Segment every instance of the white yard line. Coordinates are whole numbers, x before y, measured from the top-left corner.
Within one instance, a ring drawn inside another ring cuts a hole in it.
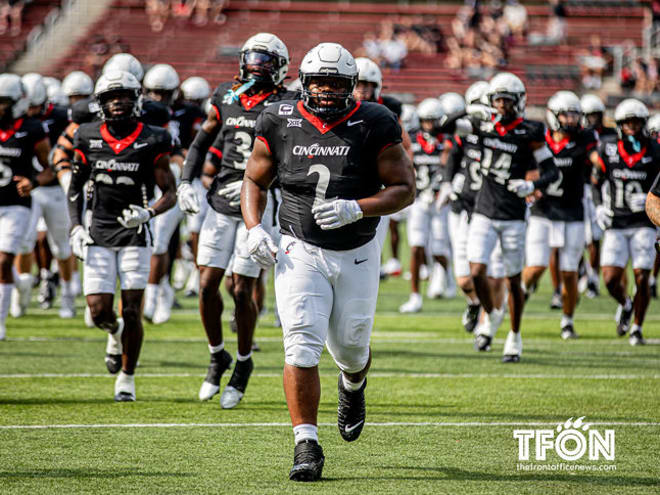
[[[486,378],[491,379],[495,378],[518,379],[556,379],[619,380],[660,379],[660,374],[641,375],[627,374],[596,374],[592,375],[578,374],[503,374],[481,373],[418,373],[396,372],[371,372],[369,378],[406,378],[417,379],[422,378],[426,379],[443,378]],[[104,378],[115,379],[116,376],[105,373],[40,373],[36,374],[0,374],[1,379],[67,378]],[[204,377],[205,373],[138,373],[136,378],[173,378]],[[252,377],[267,378],[280,378],[282,373],[254,373]],[[331,377],[336,378],[337,373],[321,373],[321,377]]]
[[[140,423],[118,424],[62,424],[40,425],[0,425],[0,430],[30,430],[53,429],[92,429],[103,428],[110,429],[161,428],[269,428],[290,427],[290,423],[276,422],[255,422],[253,423]],[[489,427],[556,426],[558,422],[374,422],[365,424],[370,427]],[[659,427],[660,422],[590,422],[591,425],[616,426]],[[336,423],[319,423],[319,426],[336,427]]]

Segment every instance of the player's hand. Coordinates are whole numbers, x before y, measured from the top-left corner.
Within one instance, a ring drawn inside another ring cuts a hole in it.
[[[522,179],[513,179],[508,182],[507,189],[512,192],[518,195],[519,197],[524,198],[528,196],[534,192],[535,188],[533,182]]]
[[[472,104],[467,106],[466,113],[470,116],[479,120],[488,121],[490,120],[493,113],[493,110],[489,106],[482,104]]]
[[[440,190],[437,198],[435,202],[435,207],[437,212],[440,212],[445,205],[447,205],[452,198],[453,194],[453,188],[451,183],[447,182],[443,182],[440,187]]]
[[[247,240],[248,248],[251,258],[263,269],[269,269],[276,261],[276,256],[278,248],[269,234],[264,230],[263,225],[259,224],[248,230],[248,238]]]
[[[613,218],[613,211],[608,208],[604,205],[597,206],[595,211],[596,215],[596,222],[601,229],[606,230],[611,227]]]
[[[152,217],[152,210],[147,209],[137,205],[131,204],[129,208],[123,209],[121,217],[117,217],[117,221],[124,227],[128,229],[135,228],[140,228],[143,224],[148,222]]]
[[[338,199],[336,200],[327,202],[312,208],[311,212],[314,216],[316,222],[319,227],[324,230],[336,229],[359,220],[363,217],[363,213],[356,200],[348,200]]]
[[[85,255],[85,247],[93,243],[93,240],[85,228],[80,225],[76,225],[71,232],[70,239],[69,241],[74,255],[81,260],[84,261]]]
[[[630,194],[628,202],[629,207],[632,212],[640,212],[645,210],[645,206],[647,195],[647,193],[636,193]]]
[[[177,192],[177,198],[180,209],[187,214],[197,214],[200,210],[200,201],[196,191],[192,185],[188,182],[184,182],[179,185]]]
[[[461,194],[463,190],[466,178],[464,174],[460,173],[456,173],[452,179],[451,186],[452,192],[456,195]]]
[[[232,182],[225,185],[222,189],[218,190],[218,195],[222,196],[228,200],[230,206],[234,207],[240,205],[240,197],[242,185],[242,180],[237,180],[239,181]]]
[[[20,197],[25,197],[29,196],[33,188],[32,183],[29,179],[23,176],[14,176],[13,179],[15,181],[17,190]]]

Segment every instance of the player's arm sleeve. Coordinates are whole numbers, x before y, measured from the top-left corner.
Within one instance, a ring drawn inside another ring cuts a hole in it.
[[[597,151],[593,156],[592,162],[594,162],[593,165],[591,178],[592,186],[592,195],[594,203],[597,206],[601,205],[603,201],[602,194],[602,187],[606,179],[606,166],[600,155]]]
[[[383,117],[377,121],[378,123],[374,125],[370,133],[371,142],[376,152],[376,156],[389,147],[402,143],[402,130],[395,115],[391,112],[383,112]]]
[[[80,137],[79,131],[74,139],[74,158],[72,166],[72,173],[71,182],[68,189],[68,198],[67,204],[72,227],[82,224],[82,217],[84,205],[85,195],[83,191],[85,183],[89,178],[91,170],[86,158],[86,148]]]
[[[255,140],[260,140],[266,147],[269,152],[272,156],[275,149],[274,145],[277,139],[275,133],[278,123],[276,118],[267,111],[263,111],[257,118],[255,126]],[[276,165],[276,160],[273,160],[273,164]]]
[[[191,144],[185,159],[182,176],[182,182],[192,182],[193,179],[200,177],[207,152],[212,145],[222,125],[222,120],[219,109],[217,105],[218,99],[218,92],[221,88],[216,88],[212,100],[211,110],[209,112],[206,119],[195,136]]]
[[[446,113],[440,120],[440,132],[445,133],[454,134],[456,131],[456,121],[466,116],[467,114],[465,110],[448,115]]]
[[[463,152],[462,141],[459,136],[455,136],[453,146],[449,153],[445,167],[445,175],[447,180],[451,181],[456,174],[460,169],[461,163],[463,156]]]

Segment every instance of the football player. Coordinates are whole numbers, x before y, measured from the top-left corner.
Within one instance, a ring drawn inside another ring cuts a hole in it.
[[[647,198],[646,207],[647,214],[652,221],[658,228],[658,233],[660,237],[660,218],[657,213],[658,197],[660,194],[660,186],[657,179],[654,187]],[[655,260],[653,270],[649,279],[649,284],[651,297],[657,298],[657,278],[660,271],[660,250],[657,251]],[[655,114],[648,119],[647,127],[650,137],[660,143],[660,114]],[[657,242],[655,246],[660,246]]]
[[[578,265],[584,249],[585,238],[583,193],[585,180],[585,168],[591,171],[589,155],[595,151],[597,136],[593,130],[583,130],[580,125],[581,109],[579,97],[569,91],[559,91],[550,98],[547,105],[546,118],[549,127],[544,137],[553,155],[553,160],[559,171],[559,178],[547,187],[542,197],[533,203],[527,229],[526,242],[526,266],[523,272],[523,287],[536,285],[549,263],[551,249],[558,249],[562,291],[563,313],[560,324],[560,336],[565,340],[577,337],[572,320],[578,297]]]
[[[446,269],[448,252],[446,248],[448,241],[444,236],[441,213],[436,206],[436,197],[439,191],[441,179],[441,157],[445,149],[449,146],[448,137],[439,130],[440,123],[445,114],[438,99],[428,98],[420,103],[417,108],[421,128],[415,137],[413,144],[413,161],[416,179],[416,199],[409,212],[407,221],[408,243],[411,248],[411,293],[409,299],[398,309],[402,313],[421,312],[423,301],[419,289],[419,279],[420,267],[424,262],[424,251],[427,246],[430,250],[432,257]]]
[[[238,334],[237,363],[228,384],[221,395],[220,402],[223,408],[234,408],[243,397],[254,365],[251,357],[254,331],[258,313],[252,295],[261,267],[250,258],[246,243],[247,231],[241,217],[240,192],[245,168],[253,146],[257,116],[267,107],[276,106],[276,102],[295,95],[286,91],[282,85],[288,69],[289,57],[287,48],[277,36],[269,33],[258,33],[247,40],[241,49],[238,80],[220,84],[213,93],[211,109],[195,138],[186,158],[182,182],[178,192],[180,206],[185,213],[196,213],[199,209],[199,199],[191,181],[200,175],[207,150],[213,159],[204,166],[204,181],[211,182],[207,197],[210,207],[200,233],[197,261],[200,268],[200,313],[209,344],[211,357],[207,375],[199,391],[199,400],[208,400],[218,393],[223,372],[231,366],[232,356],[225,350],[221,326],[222,300],[218,291],[222,279],[233,255],[232,269],[234,281],[232,294],[236,305],[235,315]]]
[[[21,247],[30,218],[31,198],[30,193],[35,188],[48,183],[55,177],[48,163],[49,141],[39,120],[25,116],[28,106],[20,76],[12,74],[1,74],[0,80],[0,157],[0,340],[4,340],[6,333],[5,321],[8,313],[14,281],[12,268],[15,256]],[[37,175],[31,162],[35,156],[44,170]]]
[[[364,427],[366,375],[371,361],[369,342],[378,293],[380,252],[376,231],[380,216],[390,214],[410,204],[414,197],[414,172],[401,141],[401,129],[395,116],[381,105],[354,100],[353,94],[358,72],[354,58],[340,44],[322,43],[308,52],[301,63],[302,101],[289,101],[270,106],[258,117],[256,133],[257,139],[247,167],[241,198],[243,215],[248,229],[248,250],[263,267],[275,265],[275,287],[284,337],[285,362],[284,387],[295,436],[294,461],[289,477],[296,481],[314,481],[320,479],[324,462],[323,450],[318,442],[317,417],[320,395],[319,360],[325,344],[341,371],[338,378],[338,426],[343,440],[355,441]],[[282,237],[278,248],[261,224],[268,189],[276,176],[282,187],[280,218]]]
[[[61,307],[58,315],[63,318],[71,318],[75,317],[74,295],[71,285],[72,268],[71,251],[69,244],[69,222],[66,213],[66,197],[54,174],[52,180],[31,192],[32,206],[30,222],[26,227],[26,234],[21,251],[16,261],[20,281],[13,294],[11,313],[15,318],[23,315],[29,302],[32,285],[31,271],[33,255],[37,241],[41,241],[37,251],[41,278],[39,294],[39,301],[44,309],[50,308],[55,295],[55,288],[50,271],[51,251],[57,260],[60,276],[61,290]],[[48,136],[51,146],[55,146],[58,138],[68,123],[66,110],[47,102],[47,91],[41,75],[34,73],[27,73],[22,79],[29,105],[27,112],[27,116],[40,120]],[[43,218],[47,231],[47,235],[39,236],[38,223]]]
[[[642,332],[643,321],[650,300],[648,283],[655,256],[653,248],[656,236],[655,227],[645,212],[646,198],[660,170],[660,146],[657,141],[649,138],[645,127],[649,114],[647,107],[637,99],[626,99],[619,104],[614,112],[618,136],[601,138],[598,148],[598,155],[594,168],[594,198],[598,220],[604,231],[601,260],[603,278],[610,294],[619,304],[616,317],[618,335],[622,336],[629,332],[629,342],[632,346],[645,344]],[[623,274],[629,258],[632,262],[636,291],[633,301],[627,294],[622,283]],[[601,185],[607,184],[606,194],[601,198]],[[634,313],[634,323],[630,325]]]
[[[138,122],[140,84],[131,73],[112,70],[102,75],[95,85],[95,97],[102,114],[102,120],[81,125],[75,133],[73,174],[68,192],[70,220],[72,224],[71,243],[74,254],[84,261],[84,291],[94,324],[108,333],[105,362],[109,373],[118,373],[115,383],[114,396],[116,401],[132,401],[136,399],[134,374],[143,338],[141,307],[149,270],[151,234],[148,224],[153,217],[165,212],[176,203],[175,182],[169,164],[169,155],[172,150],[172,138],[165,129]],[[113,310],[113,302],[117,277],[120,282],[122,307],[120,319]],[[162,196],[149,207],[155,185],[162,191]]]
[[[509,308],[511,320],[511,329],[507,336],[503,351],[503,362],[519,362],[522,350],[520,324],[524,301],[520,283],[524,259],[526,197],[546,187],[558,178],[558,171],[553,161],[553,156],[545,141],[542,123],[527,120],[523,117],[526,100],[526,90],[521,80],[512,73],[498,73],[489,81],[488,99],[490,107],[483,105],[470,105],[467,111],[473,118],[473,130],[479,135],[482,148],[481,168],[483,177],[483,184],[477,196],[468,234],[468,257],[474,287],[485,313],[484,324],[479,326],[475,340],[475,349],[480,350],[488,349],[504,315],[504,310],[494,308],[487,276],[488,263],[498,238],[501,244],[509,295]],[[540,176],[536,181],[526,180],[527,173],[535,163],[540,169]]]
[[[600,261],[600,242],[604,233],[597,222],[591,184],[591,174],[586,176],[584,197],[585,205],[585,214],[586,240],[589,259],[585,265],[587,274],[586,281],[586,295],[591,298],[596,297],[599,293]],[[583,116],[583,127],[596,132],[599,139],[611,136],[616,136],[616,129],[604,125],[605,106],[598,96],[591,94],[586,94],[580,100]],[[585,287],[584,279],[580,281],[580,286]]]

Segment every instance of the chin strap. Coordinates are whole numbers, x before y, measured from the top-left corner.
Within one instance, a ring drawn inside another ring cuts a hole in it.
[[[256,82],[256,80],[252,79],[245,83],[235,90],[229,89],[225,97],[231,102],[236,102],[239,100],[239,96],[245,92],[253,86]]]
[[[630,143],[631,143],[633,148],[635,152],[639,152],[641,149],[641,142],[635,138],[636,137],[631,135],[627,137]]]

